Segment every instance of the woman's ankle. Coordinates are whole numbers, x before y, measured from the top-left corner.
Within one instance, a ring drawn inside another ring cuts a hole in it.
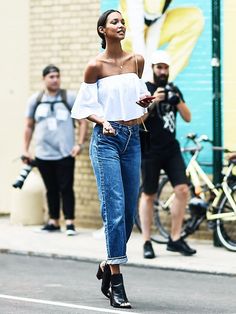
[[[123,282],[123,278],[121,273],[117,273],[119,274],[112,274],[111,277],[111,284],[113,285],[117,285]]]
[[[118,265],[111,265],[110,263],[109,267],[110,266],[112,276],[114,274],[120,274],[120,266]]]

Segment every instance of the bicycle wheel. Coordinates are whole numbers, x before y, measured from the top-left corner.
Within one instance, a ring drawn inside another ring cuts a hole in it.
[[[156,223],[157,217],[157,212],[156,205],[154,205],[153,214],[153,224],[151,230],[151,240],[157,243],[162,244],[166,244],[167,242],[167,237],[160,233]],[[135,217],[135,224],[139,232],[142,232],[140,219],[139,214],[139,207],[138,205]],[[139,199],[140,199],[141,194],[141,190],[140,192]]]
[[[161,235],[168,239],[171,231],[171,215],[170,208],[172,204],[174,197],[174,193],[173,188],[167,176],[164,176],[161,181],[160,181],[156,200],[154,204],[154,210],[155,224]],[[193,212],[189,207],[190,202],[195,196],[192,184],[189,182],[189,198],[186,209],[182,228],[181,235],[184,238],[193,233],[198,229],[200,224],[205,218],[205,213],[200,215],[200,207],[196,208],[197,212]]]
[[[235,251],[236,253],[236,215],[234,215],[234,216],[226,218],[221,218],[216,220],[216,230],[220,241],[224,247],[231,251]],[[234,212],[229,202],[227,196],[226,198],[225,194],[219,202],[218,211],[219,214],[224,213],[230,213]],[[236,204],[236,183],[234,183],[231,187],[232,190],[231,195]]]

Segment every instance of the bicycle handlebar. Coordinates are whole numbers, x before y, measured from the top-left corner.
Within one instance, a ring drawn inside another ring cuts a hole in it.
[[[181,150],[181,152],[194,152],[198,151],[198,152],[202,150],[202,147],[182,147]]]
[[[208,138],[208,136],[203,134],[198,137],[196,133],[190,133],[186,135],[186,137],[187,139],[192,141],[196,146],[195,148],[193,147],[189,147],[191,148],[186,147],[182,148],[181,151],[186,152],[194,152],[198,151],[198,152],[202,149],[201,142],[207,142],[211,144],[212,144],[212,150],[215,151],[221,151],[225,153],[236,153],[236,151],[233,151],[228,149],[224,147],[218,146],[213,146],[213,142],[212,140]]]
[[[212,149],[215,151],[221,151],[225,153],[235,153],[235,151],[230,150],[226,148],[219,146],[212,146]]]
[[[208,142],[212,143],[212,139],[211,141],[208,136],[204,134],[203,134],[198,137],[197,138],[197,134],[195,133],[190,133],[186,135],[186,138],[193,141],[194,142]]]
[[[199,143],[204,142],[208,142],[212,144],[212,142],[208,137],[208,136],[203,134],[198,137],[196,133],[190,133],[186,135],[187,140],[188,140],[192,141],[196,146],[195,148],[191,147],[192,148],[184,147],[183,150],[185,152],[200,152],[198,151],[202,150],[202,145]]]
[[[207,136],[203,135],[197,138],[197,134],[195,133],[188,133],[186,137],[188,142],[189,140],[193,142],[196,145],[193,147],[186,147],[187,143],[186,144],[181,150],[183,152],[189,152],[193,154],[199,153],[202,149],[202,145],[199,143],[202,142],[204,139],[205,141],[209,138]]]

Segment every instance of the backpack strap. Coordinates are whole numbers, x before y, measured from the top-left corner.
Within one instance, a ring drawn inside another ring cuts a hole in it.
[[[40,91],[36,99],[36,104],[38,105],[41,101],[44,94],[44,90]]]
[[[68,110],[69,111],[71,111],[71,109],[69,105],[68,106],[67,97],[67,93],[66,89],[60,89],[61,100]]]
[[[71,111],[71,109],[67,101],[67,93],[66,89],[60,89],[61,100],[60,101],[56,101],[52,103],[62,102],[70,113]],[[45,92],[43,89],[42,91],[40,91],[36,99],[35,104],[34,110],[33,113],[33,117],[35,117],[35,114],[36,110],[40,103],[44,103],[42,102],[42,98]],[[73,118],[72,121],[73,119],[73,124],[75,128],[75,122]]]
[[[34,108],[33,113],[33,119],[35,119],[35,113],[38,106],[41,102],[42,98],[44,94],[44,90],[43,90],[41,91],[40,91],[36,99]]]
[[[60,89],[61,100],[59,101],[51,102],[53,103],[62,102],[68,110],[69,111],[71,111],[71,109],[67,102],[67,91],[64,89]],[[40,92],[39,93],[36,99],[35,104],[33,115],[34,117],[37,108],[39,104],[44,102],[42,102],[42,98],[44,94],[45,91],[44,90]],[[50,102],[45,102],[47,103],[48,103]]]

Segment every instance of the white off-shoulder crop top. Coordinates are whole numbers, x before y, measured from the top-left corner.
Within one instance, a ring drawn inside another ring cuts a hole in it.
[[[147,110],[135,103],[144,95],[150,95],[143,80],[138,77],[136,73],[123,73],[125,74],[114,75],[102,78],[95,83],[82,83],[74,104],[72,110],[71,117],[78,119],[86,118],[91,115],[97,115],[98,117],[102,117],[109,121],[115,121],[122,120],[127,121],[141,117]]]

